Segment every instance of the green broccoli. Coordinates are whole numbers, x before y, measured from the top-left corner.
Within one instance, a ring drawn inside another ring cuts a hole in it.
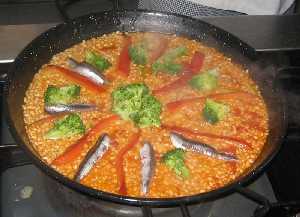
[[[152,64],[152,70],[155,72],[162,72],[166,73],[175,74],[181,71],[183,66],[180,64],[174,62],[175,59],[184,55],[188,52],[187,51],[186,47],[182,46],[178,47],[177,47],[168,51],[158,59]]]
[[[131,59],[135,64],[142,65],[146,65],[147,61],[147,48],[146,43],[140,42],[141,43],[137,43],[130,46],[129,50],[129,54]]]
[[[112,92],[113,104],[113,112],[117,113],[119,115],[124,119],[126,120],[130,119],[130,115],[131,115],[140,109],[142,105],[142,100],[143,96],[148,94],[150,92],[149,91],[148,87],[143,84],[131,84],[124,86],[120,87]]]
[[[85,61],[90,64],[97,68],[98,69],[103,72],[105,70],[109,68],[112,64],[105,58],[99,54],[95,54],[97,53],[91,51],[87,51],[85,57]]]
[[[230,108],[229,106],[222,103],[220,103],[210,99],[207,99],[203,110],[203,115],[204,117],[209,123],[214,124],[222,120],[226,117],[230,110]]]
[[[211,90],[217,87],[218,83],[218,71],[215,69],[213,69],[198,75],[195,75],[189,82],[190,86],[195,89],[202,90],[206,91]]]
[[[49,85],[46,90],[44,96],[44,101],[46,105],[65,104],[67,104],[73,101],[79,97],[81,88],[77,85],[70,85],[61,87],[57,87],[52,85]]]
[[[140,108],[139,112],[135,113],[133,113],[130,117],[137,125],[141,127],[154,126],[160,126],[160,118],[161,108],[161,104],[154,96],[150,95],[144,95],[142,102],[141,108]]]
[[[53,128],[48,131],[45,135],[45,138],[50,139],[57,139],[69,137],[78,134],[84,134],[85,132],[85,127],[79,115],[77,114],[69,114],[69,115],[60,120],[56,121],[54,124]]]
[[[187,178],[189,175],[189,171],[184,162],[185,152],[184,150],[177,148],[176,148],[164,154],[162,158],[162,162],[171,169],[175,172],[175,174],[183,178]]]
[[[113,91],[112,96],[113,102],[112,111],[116,113],[126,120],[131,120],[140,127],[155,126],[160,126],[160,121],[161,105],[159,101],[149,93],[149,88],[144,84],[128,84],[130,85],[123,86]]]

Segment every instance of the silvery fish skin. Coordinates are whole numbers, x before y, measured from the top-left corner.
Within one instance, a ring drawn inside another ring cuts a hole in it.
[[[106,84],[107,82],[105,78],[99,70],[90,64],[89,64],[85,62],[80,63],[75,60],[71,58],[68,58],[68,63],[71,68],[76,72],[81,75],[86,77],[96,84],[101,85]]]
[[[149,190],[149,186],[155,170],[155,166],[156,162],[155,161],[155,157],[153,148],[151,144],[147,142],[145,142],[143,146],[140,150],[140,156],[142,165],[141,170],[142,181],[141,186],[141,190],[142,194],[146,195],[147,194]]]
[[[107,134],[103,134],[97,141],[95,145],[90,149],[81,163],[77,172],[74,179],[78,182],[86,176],[90,171],[96,162],[103,157],[103,156],[106,152],[110,146],[110,139],[108,135]]]
[[[80,112],[89,111],[93,111],[97,109],[97,106],[92,104],[67,104],[69,105],[63,104],[59,104],[55,105],[45,105],[45,108],[44,108],[47,113],[52,114],[67,112],[75,112],[79,111]]]
[[[235,161],[239,160],[235,156],[217,151],[216,149],[206,144],[201,143],[187,139],[177,133],[171,132],[170,134],[170,138],[172,143],[176,148],[180,148],[184,150],[188,150],[192,151],[209,156],[215,158],[222,160],[229,161]]]

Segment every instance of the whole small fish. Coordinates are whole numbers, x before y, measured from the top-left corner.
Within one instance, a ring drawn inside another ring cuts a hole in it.
[[[80,63],[75,60],[71,58],[68,58],[68,63],[71,68],[76,72],[81,75],[86,77],[95,83],[99,85],[102,85],[107,83],[107,82],[105,78],[101,72],[96,68],[90,64],[85,62]]]
[[[74,179],[78,182],[86,176],[90,171],[94,165],[105,153],[108,149],[110,145],[110,139],[108,135],[107,134],[103,134],[97,141],[95,145],[90,149],[81,163],[77,172]]]
[[[44,108],[47,113],[52,114],[60,113],[65,112],[69,112],[86,111],[93,111],[97,109],[97,106],[92,104],[59,104],[55,105],[45,105],[45,108]]]
[[[189,150],[202,154],[215,158],[222,160],[229,161],[235,161],[239,160],[236,158],[236,156],[225,153],[220,152],[218,151],[214,148],[206,144],[201,143],[187,139],[177,133],[171,132],[170,134],[170,138],[172,143],[176,148],[180,148],[185,150]]]
[[[154,174],[155,166],[156,162],[155,161],[155,157],[153,148],[151,144],[147,142],[145,142],[143,146],[140,150],[140,156],[142,165],[141,172],[142,181],[141,186],[141,190],[142,194],[146,195],[147,194],[149,190],[149,186],[152,178]]]

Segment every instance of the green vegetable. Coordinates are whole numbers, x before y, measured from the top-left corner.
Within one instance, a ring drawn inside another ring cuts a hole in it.
[[[44,96],[44,101],[46,105],[65,104],[71,103],[73,101],[79,97],[80,93],[80,86],[76,85],[70,85],[61,87],[57,87],[52,85],[49,85],[46,90]]]
[[[141,127],[154,126],[160,126],[160,118],[161,108],[161,104],[154,96],[150,95],[145,95],[143,98],[141,108],[138,113],[134,113],[129,117],[137,124]]]
[[[140,42],[141,43],[137,43],[131,46],[130,46],[129,50],[129,54],[131,59],[135,64],[142,65],[146,65],[147,61],[147,48],[146,43]]]
[[[164,154],[162,158],[163,163],[175,172],[175,174],[183,178],[187,178],[189,175],[189,171],[184,162],[185,152],[184,150],[176,148]]]
[[[197,75],[194,76],[189,82],[190,86],[195,89],[202,90],[206,91],[211,90],[217,87],[218,83],[218,72],[215,68],[204,73]]]
[[[159,126],[160,124],[161,103],[153,96],[149,92],[149,88],[144,84],[135,83],[137,84],[131,84],[124,86],[120,87],[113,91],[112,95],[113,101],[112,111],[116,113],[126,120],[130,120],[134,121],[134,123],[140,127],[155,126]]]
[[[69,114],[69,115],[60,120],[59,120],[54,123],[54,127],[48,131],[45,135],[45,138],[50,139],[57,139],[69,137],[78,134],[84,134],[85,132],[85,127],[79,115],[77,114]]]
[[[174,62],[175,59],[182,56],[186,54],[187,50],[186,47],[182,46],[175,48],[168,51],[162,56],[152,64],[152,70],[155,72],[162,72],[166,73],[175,74],[181,71],[183,66],[180,64]]]
[[[204,117],[209,123],[214,124],[222,120],[226,117],[230,110],[229,106],[222,103],[219,103],[213,100],[209,99],[207,99],[203,110],[203,115]]]
[[[85,61],[90,64],[92,65],[101,71],[103,71],[107,69],[112,65],[107,59],[102,56],[91,51],[87,51],[85,57]]]

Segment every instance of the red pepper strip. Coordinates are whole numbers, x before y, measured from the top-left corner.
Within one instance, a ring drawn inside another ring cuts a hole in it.
[[[189,65],[189,70],[194,74],[198,73],[201,69],[203,65],[204,59],[204,54],[200,52],[195,52],[193,56],[190,64]]]
[[[86,134],[73,144],[66,149],[65,152],[52,161],[52,165],[59,166],[70,162],[77,158],[81,153],[83,146],[93,137],[98,134],[106,127],[111,123],[119,119],[119,116],[115,115],[113,115],[106,118],[99,120],[94,127],[89,130],[87,134]]]
[[[47,70],[51,70],[56,71],[62,74],[69,79],[85,87],[89,90],[97,93],[101,93],[106,90],[105,89],[103,86],[98,85],[87,78],[69,69],[59,66],[53,65],[49,65],[48,67],[47,65]]]
[[[129,151],[138,143],[141,133],[140,129],[138,132],[132,135],[130,139],[128,144],[120,150],[116,158],[116,166],[117,174],[119,181],[119,185],[120,185],[119,189],[119,193],[126,196],[127,192],[125,180],[125,174],[123,162],[124,162],[124,155]]]
[[[248,100],[257,96],[250,93],[245,92],[241,91],[237,91],[239,92],[220,93],[216,94],[210,94],[206,96],[201,97],[197,97],[179,100],[177,101],[170,102],[166,104],[166,108],[170,111],[174,111],[184,106],[186,106],[194,103],[199,102],[208,98],[210,98],[222,100],[237,98],[244,99]]]
[[[160,57],[166,50],[168,46],[168,40],[166,38],[159,36],[158,35],[156,39],[157,41],[155,45],[157,45],[153,47],[150,51],[150,63],[152,63]]]
[[[220,139],[236,143],[241,146],[247,148],[252,148],[251,144],[241,139],[235,138],[234,137],[217,135],[210,133],[195,131],[185,128],[175,126],[163,125],[162,124],[162,128],[167,129],[167,130],[176,132],[180,134],[186,134],[194,136],[201,136],[216,139]]]
[[[129,48],[132,42],[131,37],[125,36],[124,43],[124,45],[120,53],[118,62],[117,67],[118,72],[122,75],[126,77],[129,76],[130,70],[130,63]]]
[[[29,124],[29,126],[35,125],[39,125],[49,122],[51,122],[66,115],[68,113],[61,113],[63,114],[49,115],[47,116],[38,120],[33,122],[34,123]]]
[[[114,45],[110,45],[110,46],[103,47],[98,50],[103,51],[105,52],[106,51],[112,50],[117,48],[115,44]]]
[[[236,156],[236,151],[237,153],[236,147],[231,145],[232,146],[229,146],[218,149],[219,152],[220,150],[220,152],[229,154],[233,156]],[[225,162],[227,163],[232,173],[236,173],[237,167],[237,163],[239,162],[235,161],[229,161]]]
[[[184,67],[182,74],[178,79],[166,85],[155,90],[153,90],[153,93],[156,94],[165,93],[181,87],[185,85],[195,74],[201,70],[204,60],[204,54],[200,53],[201,52],[196,52],[193,56],[191,62],[191,63]]]

